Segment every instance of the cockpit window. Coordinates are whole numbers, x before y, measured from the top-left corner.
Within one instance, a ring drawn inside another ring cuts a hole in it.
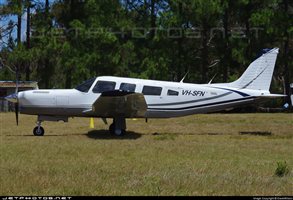
[[[100,93],[108,91],[112,91],[115,90],[115,86],[116,84],[115,82],[105,81],[98,81],[93,89],[93,92],[96,93]]]
[[[81,84],[76,87],[75,89],[82,92],[86,92],[85,93],[89,91],[90,88],[94,82],[96,78],[92,78],[92,79],[87,80]]]

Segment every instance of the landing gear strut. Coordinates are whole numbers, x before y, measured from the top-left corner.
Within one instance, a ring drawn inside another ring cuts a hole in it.
[[[109,130],[111,134],[118,136],[123,136],[126,132],[126,119],[122,117],[118,117],[113,119],[113,123],[110,125]]]
[[[33,134],[36,136],[43,136],[45,132],[43,127],[41,125],[41,121],[37,121],[37,125],[33,130]]]

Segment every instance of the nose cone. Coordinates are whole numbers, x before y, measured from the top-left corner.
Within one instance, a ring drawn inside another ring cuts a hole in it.
[[[17,103],[17,99],[18,97],[17,93],[15,93],[10,95],[9,95],[5,97],[6,100],[13,103]]]

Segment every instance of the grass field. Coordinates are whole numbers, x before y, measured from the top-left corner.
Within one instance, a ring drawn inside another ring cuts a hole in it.
[[[108,127],[99,119],[94,120],[97,130],[89,130],[89,119],[75,118],[66,123],[43,122],[46,133],[43,137],[32,136],[32,130],[35,126],[36,117],[20,115],[20,125],[16,127],[14,113],[0,113],[1,127],[0,148],[1,156],[0,195],[145,195],[293,195],[293,114],[225,114],[195,115],[190,117],[156,120],[150,119],[148,123],[140,119],[127,121],[129,133],[123,137],[110,136],[107,132]],[[274,175],[279,161],[286,162],[290,170],[289,174],[282,177]]]

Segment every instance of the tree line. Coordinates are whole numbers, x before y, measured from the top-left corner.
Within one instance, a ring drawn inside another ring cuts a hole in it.
[[[292,43],[293,21],[293,1],[285,0],[97,0],[44,0],[8,0],[0,6],[0,18],[2,22],[0,26],[0,59],[0,80],[14,80],[16,75],[12,72],[18,71],[22,80],[31,80],[38,81],[40,88],[71,88],[90,77],[108,75],[162,80],[179,81],[186,75],[185,82],[208,83],[213,77],[213,82],[228,82],[237,79],[254,59],[259,55],[262,49],[276,47],[280,48],[272,84],[271,91],[290,95],[290,84],[293,80]],[[26,37],[22,38],[22,32],[26,32]],[[10,20],[13,16],[17,20]]]

